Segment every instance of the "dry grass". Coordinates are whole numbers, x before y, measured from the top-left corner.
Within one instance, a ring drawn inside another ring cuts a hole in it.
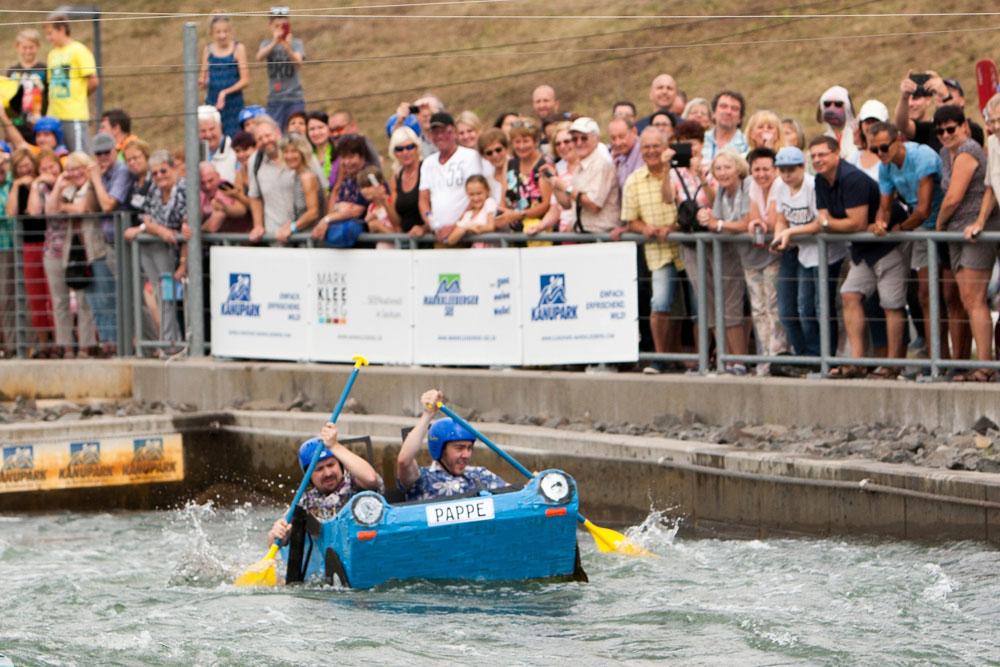
[[[648,84],[658,72],[671,72],[688,95],[708,97],[721,88],[738,88],[748,99],[748,112],[761,107],[799,118],[809,133],[817,130],[814,107],[822,90],[840,83],[850,89],[857,109],[866,98],[878,97],[892,109],[899,81],[909,68],[932,68],[959,79],[966,88],[970,113],[976,105],[974,65],[979,58],[992,56],[1000,21],[994,18],[949,16],[804,19],[745,18],[703,20],[670,18],[677,15],[822,14],[990,11],[980,3],[929,1],[824,0],[792,4],[767,0],[752,2],[591,2],[587,0],[550,0],[544,3],[518,0],[503,3],[354,10],[366,14],[389,14],[393,18],[293,18],[293,33],[305,41],[310,61],[303,70],[309,108],[352,109],[362,129],[384,146],[384,122],[400,101],[412,99],[425,91],[435,91],[453,111],[473,109],[490,124],[500,110],[531,112],[530,93],[537,83],[551,83],[559,93],[563,109],[589,114],[605,124],[613,100],[632,99],[643,114],[649,112]],[[161,146],[179,146],[182,140],[182,78],[180,65],[183,18],[108,21],[103,24],[104,108],[125,107],[136,119],[134,131]],[[103,8],[108,11],[208,12],[220,5],[214,2],[191,1],[178,4],[162,2],[128,2]],[[252,55],[266,33],[266,18],[234,18],[234,32]],[[264,103],[266,77],[263,69],[252,68],[247,103]],[[544,19],[539,15],[569,15],[594,17],[619,14],[662,18]],[[0,27],[0,40],[12,45],[17,26]],[[73,35],[90,45],[90,25],[81,25]],[[9,13],[6,21],[38,20],[38,15]],[[200,47],[206,42],[207,18],[199,19]],[[292,8],[329,7],[329,3],[310,0]],[[898,32],[966,31],[899,37]],[[402,18],[417,15],[459,15],[464,18]],[[499,15],[532,15],[532,19],[499,19]],[[228,10],[268,9],[262,5]],[[337,6],[360,6],[363,0]]]

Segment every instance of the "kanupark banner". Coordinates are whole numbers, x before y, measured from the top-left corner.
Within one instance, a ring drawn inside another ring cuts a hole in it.
[[[309,360],[309,338],[307,314],[312,312],[312,296],[316,285],[308,283],[311,278],[308,268],[311,251],[307,249],[277,248],[244,248],[215,246],[210,249],[211,277],[211,330],[212,352],[214,356],[285,360]]]
[[[414,361],[418,364],[463,365],[521,365],[519,260],[520,254],[517,249],[491,249],[431,250],[413,252],[414,344]]]
[[[521,271],[523,338],[523,364],[540,365],[635,361],[638,357],[638,333],[636,244],[626,243],[577,244],[572,246],[526,248],[521,250]]]
[[[29,442],[3,445],[0,469],[0,493],[25,491],[125,485],[158,482],[180,481],[184,479],[182,434],[163,435],[63,441]]]
[[[310,253],[310,274],[307,281],[313,285],[314,302],[309,317],[311,360],[349,362],[355,354],[380,363],[412,364],[412,339],[411,250],[366,250],[362,249],[334,250],[316,249]]]

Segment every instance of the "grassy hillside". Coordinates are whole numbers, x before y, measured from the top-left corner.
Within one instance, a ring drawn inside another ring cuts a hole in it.
[[[931,69],[959,79],[966,88],[969,112],[976,106],[974,64],[980,57],[1000,56],[995,47],[1000,21],[995,17],[885,17],[892,13],[946,13],[989,11],[981,3],[920,0],[823,0],[791,4],[766,0],[754,2],[624,1],[558,0],[420,4],[404,8],[363,4],[309,0],[293,7],[292,33],[305,41],[309,62],[302,70],[310,108],[349,108],[384,150],[384,121],[399,102],[433,90],[454,113],[469,107],[489,122],[502,110],[531,111],[530,93],[541,82],[555,86],[564,109],[590,114],[603,124],[609,119],[612,101],[631,98],[643,113],[649,113],[648,84],[658,72],[671,72],[687,95],[709,97],[724,86],[741,90],[748,100],[748,112],[762,107],[799,118],[810,134],[818,128],[814,109],[820,93],[831,84],[845,85],[851,92],[857,108],[871,96],[893,107],[899,82],[908,68]],[[182,27],[185,20],[199,21],[200,47],[206,43],[208,18],[167,17],[107,21],[102,24],[104,108],[123,106],[137,119],[133,130],[157,146],[176,147],[182,142]],[[102,4],[103,11],[207,13],[221,5],[201,0],[176,3],[149,1]],[[234,33],[252,55],[267,33],[265,17],[233,17]],[[15,22],[40,20],[40,15],[8,11],[0,35],[12,63]],[[248,103],[264,103],[266,76],[263,70],[252,64]],[[92,45],[90,24],[74,26],[73,36]],[[801,14],[880,14],[872,17],[796,18]],[[222,7],[230,11],[268,10],[268,5]],[[737,15],[741,18],[680,18],[684,15]]]

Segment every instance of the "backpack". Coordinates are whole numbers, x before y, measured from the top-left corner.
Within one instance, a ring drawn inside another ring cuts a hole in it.
[[[704,185],[704,183],[700,184],[693,195],[689,191],[683,178],[674,168],[676,173],[687,198],[687,199],[677,205],[677,224],[681,232],[686,233],[693,233],[701,230],[697,218],[699,207],[696,201],[696,197]]]

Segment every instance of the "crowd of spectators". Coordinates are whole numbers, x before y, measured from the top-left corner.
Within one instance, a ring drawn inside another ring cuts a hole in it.
[[[828,325],[832,352],[904,359],[910,331],[914,350],[931,336],[927,242],[829,241],[822,257],[813,234],[915,230],[962,231],[966,242],[938,243],[942,357],[961,359],[993,360],[995,333],[987,291],[997,260],[997,243],[977,238],[982,231],[1000,231],[997,200],[1000,183],[1000,94],[985,107],[988,133],[966,114],[965,91],[959,81],[928,72],[903,77],[893,112],[880,100],[868,100],[857,109],[847,89],[835,85],[818,95],[816,120],[824,130],[809,137],[800,123],[765,108],[750,112],[743,94],[731,88],[688,98],[670,74],[659,74],[650,84],[648,105],[621,99],[609,105],[613,117],[604,129],[584,110],[565,110],[553,85],[538,85],[521,110],[516,100],[491,123],[469,109],[453,115],[434,93],[400,103],[386,119],[385,136],[363,136],[349,110],[307,109],[302,69],[306,45],[292,34],[287,8],[273,8],[254,59],[266,64],[268,90],[265,105],[247,105],[243,94],[250,80],[247,52],[224,15],[211,18],[199,82],[206,95],[199,109],[201,230],[245,235],[246,244],[291,242],[303,235],[332,247],[354,247],[361,232],[407,234],[429,247],[490,247],[477,233],[522,232],[530,237],[548,231],[605,233],[617,241],[626,230],[646,237],[638,258],[640,275],[648,276],[649,342],[656,353],[690,351],[695,342],[680,324],[695,318],[697,254],[694,243],[670,240],[676,231],[750,235],[752,242],[722,243],[721,263],[705,255],[707,321],[715,331],[714,275],[721,274],[726,351],[735,355],[820,355],[820,327]],[[0,353],[13,353],[13,216],[20,216],[24,275],[30,313],[29,344],[37,356],[115,355],[114,245],[152,234],[161,242],[140,244],[140,262],[147,284],[144,335],[180,347],[185,335],[175,307],[162,307],[186,276],[188,227],[184,160],[135,136],[127,110],[104,111],[91,137],[88,96],[100,83],[91,53],[72,37],[66,16],[51,15],[43,31],[51,47],[45,66],[39,60],[42,36],[30,28],[17,35],[18,62],[7,73],[20,87],[1,115],[6,149],[0,153],[0,201],[7,215],[0,230]],[[731,362],[726,368],[737,375],[799,373],[806,365]],[[903,363],[870,369],[861,364],[839,366],[831,374],[838,377],[896,377]],[[819,261],[827,262],[830,321],[819,320]],[[118,209],[134,212],[134,224],[117,240],[110,213]],[[990,381],[995,373],[986,367],[955,375],[955,380]],[[684,366],[657,360],[643,370],[655,374]]]

